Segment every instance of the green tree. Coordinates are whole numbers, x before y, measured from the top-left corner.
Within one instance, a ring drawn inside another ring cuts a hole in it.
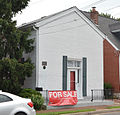
[[[99,14],[99,15],[104,17],[111,18],[112,17],[111,14],[103,13]]]
[[[104,17],[113,19],[117,20],[119,19],[117,19],[113,16],[110,14],[106,13],[103,13],[99,14],[99,15]]]
[[[115,19],[118,21],[120,21],[120,18]]]
[[[19,93],[21,87],[24,83],[25,78],[31,76],[33,68],[34,68],[33,64],[32,64],[30,59],[26,59],[23,63],[21,60],[22,57],[23,59],[23,52],[28,53],[29,53],[34,49],[33,44],[34,40],[32,39],[28,39],[28,37],[30,34],[30,30],[28,31],[23,31],[17,28],[16,25],[16,21],[13,21],[12,19],[18,12],[22,12],[22,8],[23,10],[28,4],[30,0],[0,0],[0,89],[4,90],[2,91],[7,91],[15,94]]]

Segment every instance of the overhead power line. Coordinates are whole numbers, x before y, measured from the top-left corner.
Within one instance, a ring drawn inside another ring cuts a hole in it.
[[[120,5],[114,7],[112,7],[104,11],[109,11],[117,8],[120,7]]]
[[[99,0],[86,6],[80,9],[83,9],[88,8],[94,5],[97,5],[107,0]]]

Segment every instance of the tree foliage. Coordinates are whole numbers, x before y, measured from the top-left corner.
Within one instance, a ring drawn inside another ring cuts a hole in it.
[[[118,21],[120,21],[120,18],[115,19]]]
[[[24,83],[24,81],[26,77],[30,77],[32,73],[32,71],[34,67],[30,60],[31,59],[26,59],[25,63],[20,61],[23,56],[23,53],[30,53],[33,49],[34,48],[33,45],[34,40],[32,39],[28,39],[28,37],[30,34],[30,30],[28,31],[23,31],[17,28],[16,25],[16,21],[12,21],[13,16],[17,14],[18,12],[22,12],[22,8],[23,10],[28,4],[30,0],[0,0],[0,89],[2,89],[2,90],[14,93],[18,93],[21,87]]]
[[[7,58],[0,60],[0,90],[1,88],[5,91],[10,92],[15,94],[19,93],[20,89],[21,89],[21,85],[23,85],[24,84],[25,76],[29,77],[30,76],[32,72],[33,66],[30,62],[29,64],[28,61],[24,62],[24,64],[20,63],[15,59],[12,59]]]
[[[0,0],[0,17],[3,19],[11,20],[13,16],[17,14],[18,12],[22,12],[22,8],[23,10],[28,4],[30,0]]]
[[[116,17],[114,17],[110,14],[106,13],[102,13],[98,15],[108,18],[116,19],[114,18]]]
[[[104,83],[104,89],[112,89],[113,88],[111,84],[109,83]]]
[[[106,13],[102,13],[98,15],[108,18],[110,18],[115,20],[120,21],[120,18],[116,18],[110,14]]]

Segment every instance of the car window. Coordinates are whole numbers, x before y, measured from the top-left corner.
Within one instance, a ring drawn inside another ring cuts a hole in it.
[[[5,95],[1,94],[0,95],[0,103],[5,102],[11,101],[13,100],[9,97]]]

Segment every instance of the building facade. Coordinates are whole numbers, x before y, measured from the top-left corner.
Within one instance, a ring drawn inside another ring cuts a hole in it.
[[[75,7],[66,10],[43,18],[22,26],[21,28],[23,28],[32,27],[34,31],[30,37],[31,39],[31,36],[35,38],[35,50],[30,54],[36,67],[35,72],[32,77],[27,79],[24,86],[28,88],[30,87],[34,88],[36,87],[42,90],[77,90],[78,99],[81,99],[87,96],[91,96],[91,90],[94,89],[103,89],[104,80],[103,75],[103,42],[105,38],[105,35],[97,28],[95,24],[88,19],[80,10]],[[31,54],[34,53],[36,54]]]

